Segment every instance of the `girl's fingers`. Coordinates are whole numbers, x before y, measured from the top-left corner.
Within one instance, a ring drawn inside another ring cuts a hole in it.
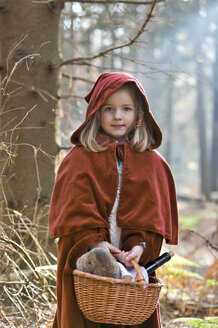
[[[130,261],[133,259],[134,259],[138,262],[141,256],[143,251],[141,246],[134,246],[131,250],[127,252],[123,251],[118,252],[120,253],[115,254],[116,259],[125,265],[125,266],[129,267],[133,266],[132,265]]]
[[[123,251],[119,251],[121,252],[115,255],[117,259],[118,257],[119,260],[125,258],[123,257],[125,252]]]
[[[116,259],[122,263],[125,264],[126,258],[126,252],[125,251],[121,251],[120,253],[115,255]]]
[[[137,255],[139,254],[132,253],[130,254],[126,257],[127,262],[128,261],[129,261],[135,258],[137,258]]]
[[[133,259],[136,259],[137,262],[140,258],[143,252],[142,247],[140,246],[134,246],[131,251],[130,251],[128,256],[127,256],[126,260],[129,261]]]
[[[117,254],[121,253],[121,250],[120,250],[112,245],[108,243],[108,247],[111,252]]]
[[[102,248],[107,247],[112,253],[116,253],[117,254],[121,252],[120,250],[109,243],[105,241],[104,241],[97,243],[92,246],[95,247],[104,247]]]

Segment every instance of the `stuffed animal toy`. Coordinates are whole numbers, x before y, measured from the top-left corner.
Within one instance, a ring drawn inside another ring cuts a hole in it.
[[[114,257],[107,248],[103,248],[97,247],[89,251],[83,255],[77,260],[76,265],[77,269],[81,271],[97,275],[106,277],[110,277],[118,279],[120,278],[120,271],[118,263]]]

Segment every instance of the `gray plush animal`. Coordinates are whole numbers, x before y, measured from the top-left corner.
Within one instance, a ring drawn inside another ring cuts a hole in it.
[[[77,260],[76,265],[77,269],[81,271],[101,276],[116,278],[116,279],[120,278],[120,270],[118,264],[116,260],[107,248],[103,248],[97,247],[91,250],[83,255]]]

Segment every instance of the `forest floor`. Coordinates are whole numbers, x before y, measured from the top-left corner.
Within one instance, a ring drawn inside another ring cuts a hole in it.
[[[180,219],[179,230],[179,242],[178,246],[173,246],[163,245],[168,249],[172,249],[176,254],[171,261],[164,265],[161,269],[157,270],[157,275],[164,281],[165,285],[162,291],[160,304],[161,310],[162,324],[164,328],[187,327],[199,327],[203,328],[210,327],[218,327],[218,268],[217,254],[218,236],[217,232],[218,224],[218,205],[213,203],[205,202],[189,201],[187,202],[179,202],[179,215]],[[187,318],[187,323],[177,324],[172,320],[183,317]],[[203,321],[195,321],[192,326],[188,318],[201,318]],[[210,325],[206,319],[215,318],[216,324]]]
[[[213,203],[192,201],[179,202],[179,214],[180,218],[179,237],[179,246],[173,246],[164,244],[162,252],[172,249],[176,255],[169,262],[157,270],[157,276],[164,281],[165,285],[162,290],[160,302],[161,318],[163,328],[190,327],[204,328],[208,327],[218,327],[218,324],[212,324],[206,321],[212,318],[217,322],[218,318],[217,290],[218,284],[217,279],[218,272],[217,249],[218,242],[217,238],[218,214],[218,205]],[[39,294],[44,292],[40,288],[39,283],[32,286],[28,284],[24,290],[18,285],[17,289],[6,286],[0,286],[0,328],[49,328],[55,311],[55,302],[50,300],[46,304],[46,297],[39,299]],[[172,320],[185,317],[186,319],[193,318],[199,318],[199,325],[196,319],[192,326],[189,322],[176,323]],[[7,249],[7,266],[11,260],[12,254]],[[26,301],[22,302],[24,294],[29,294],[34,295]],[[26,249],[23,255],[25,257],[25,252],[32,256],[33,252]],[[52,278],[53,291],[55,287],[55,277]],[[12,302],[6,301],[5,292]],[[20,278],[22,281],[24,276],[22,272]],[[24,247],[22,238],[21,246]],[[34,229],[30,228],[32,234]],[[4,259],[2,256],[2,263]]]

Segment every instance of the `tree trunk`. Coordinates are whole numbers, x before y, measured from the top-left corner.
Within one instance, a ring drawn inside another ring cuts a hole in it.
[[[57,106],[59,83],[59,70],[49,71],[49,65],[59,62],[59,25],[61,6],[54,1],[47,4],[38,4],[28,0],[1,0],[0,13],[1,29],[0,44],[0,59],[1,77],[7,77],[3,86],[8,83],[3,93],[10,95],[3,97],[0,118],[2,141],[7,144],[12,143],[13,147],[9,148],[17,156],[11,161],[0,163],[0,173],[4,175],[4,188],[9,206],[18,209],[22,208],[27,205],[32,206],[40,194],[40,201],[49,202],[54,180],[54,169],[55,161],[39,151],[35,151],[31,145],[44,151],[50,155],[56,156],[58,149],[55,139],[55,110]],[[9,76],[14,66],[20,59],[21,61],[9,80]],[[40,54],[26,60],[21,59],[31,54]],[[20,39],[24,40],[18,43]]]
[[[213,80],[214,85],[213,90],[214,88],[214,108],[213,115],[212,140],[211,162],[211,176],[210,187],[210,191],[218,191],[218,30],[217,28],[214,39],[215,45],[216,60],[214,64],[213,70],[214,74],[214,82]]]
[[[200,190],[207,198],[208,196],[209,187],[208,182],[208,167],[206,133],[206,124],[204,104],[205,101],[204,96],[204,91],[203,82],[204,78],[203,67],[203,63],[199,60],[202,56],[202,49],[201,51],[202,43],[202,36],[204,35],[205,27],[202,21],[199,28],[197,36],[195,37],[194,44],[194,52],[196,63],[196,85],[197,89],[196,100],[196,110],[197,124],[199,139],[199,147],[200,155],[199,153],[200,175]],[[199,18],[200,5],[199,0],[195,0],[193,3],[193,8],[195,13]]]
[[[199,140],[200,152],[199,156],[200,170],[200,175],[201,191],[204,195],[208,196],[208,174],[207,156],[206,137],[206,133],[204,103],[204,89],[202,84],[203,78],[203,74],[202,63],[200,63],[197,59],[196,65],[197,87],[196,111],[197,121]],[[196,45],[196,59],[199,53],[199,50],[198,45]]]
[[[174,84],[172,78],[173,77],[168,77],[167,84],[167,91],[166,89],[167,95],[167,100],[166,119],[166,146],[165,157],[168,163],[171,164],[172,150],[173,130],[173,96],[174,92],[173,90]]]

